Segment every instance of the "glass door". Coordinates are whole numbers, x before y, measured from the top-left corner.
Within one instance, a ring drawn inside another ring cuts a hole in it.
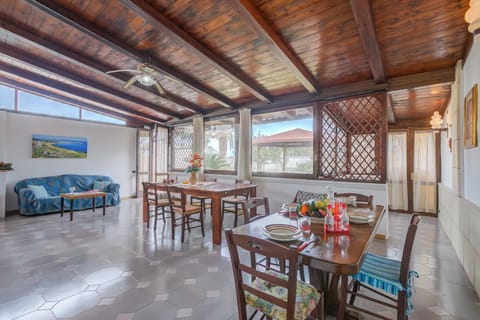
[[[151,159],[150,161],[151,147],[150,130],[138,129],[137,134],[137,170],[136,174],[137,188],[137,197],[141,197],[143,192],[143,188],[142,183],[150,180],[150,175]]]

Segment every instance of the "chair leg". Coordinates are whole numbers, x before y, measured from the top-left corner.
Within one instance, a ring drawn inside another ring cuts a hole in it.
[[[165,217],[165,208],[166,207],[162,206],[162,214],[163,222],[165,223],[166,222]]]
[[[204,226],[204,218],[205,212],[201,211],[200,214],[200,219],[201,227],[202,237],[205,237]]]
[[[174,212],[171,212],[171,226],[172,240],[174,240],[175,236],[175,225],[176,221],[175,214]]]
[[[186,216],[184,215],[182,215],[182,223],[181,228],[182,232],[181,239],[182,244],[184,241],[185,227],[186,221],[187,223]]]
[[[356,294],[360,286],[360,282],[356,280],[354,280],[352,291],[350,298],[349,304],[353,305],[356,297]]]
[[[409,319],[405,316],[406,306],[406,298],[405,291],[400,291],[398,292],[397,311],[397,320],[402,320]]]
[[[237,227],[238,215],[238,207],[236,203],[234,205],[234,215],[235,213],[234,222],[234,227]]]
[[[158,213],[158,207],[155,207],[155,211],[154,220],[155,218],[154,223],[154,229],[155,231],[157,227]]]
[[[148,206],[147,211],[147,222],[146,220],[147,224],[147,229],[149,229],[150,223],[149,224],[150,218],[150,206]]]

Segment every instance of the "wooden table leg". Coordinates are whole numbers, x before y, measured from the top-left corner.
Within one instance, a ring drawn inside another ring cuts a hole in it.
[[[61,217],[63,217],[64,211],[64,206],[65,198],[61,197]]]
[[[347,294],[348,276],[346,275],[342,275],[341,277],[340,290],[340,299],[338,307],[337,320],[343,320],[345,315],[346,306]]]
[[[96,201],[96,197],[93,197],[93,202],[92,200],[93,205],[92,212],[95,212]]]
[[[70,199],[70,221],[73,221],[73,215],[74,203],[74,199],[72,199],[74,198]]]
[[[103,199],[103,216],[105,216],[106,208],[106,197],[104,194]]]
[[[211,203],[212,225],[212,238],[213,244],[218,245],[222,244],[221,243],[221,232],[222,228],[221,221],[221,199],[220,195],[215,194],[211,199]]]

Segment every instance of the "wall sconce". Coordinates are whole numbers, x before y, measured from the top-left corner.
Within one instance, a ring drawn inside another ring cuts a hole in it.
[[[431,118],[430,123],[432,129],[436,131],[440,130],[443,128],[441,127],[443,122],[442,117],[439,113],[438,111],[435,111]]]
[[[468,31],[473,34],[475,43],[476,42],[480,42],[480,0],[470,0],[470,7],[465,14],[465,20],[468,24],[469,22]]]

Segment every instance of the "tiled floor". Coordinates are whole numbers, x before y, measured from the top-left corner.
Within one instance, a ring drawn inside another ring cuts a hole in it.
[[[141,223],[141,203],[137,200],[122,201],[121,207],[107,209],[106,217],[101,217],[101,211],[94,214],[90,211],[75,213],[74,222],[69,222],[68,215],[62,218],[57,214],[33,217],[11,216],[0,222],[0,319],[37,320],[62,319],[140,320],[199,319],[236,320],[236,304],[230,264],[226,247],[212,246],[209,226],[205,238],[201,237],[199,229],[193,230],[187,243],[181,244],[179,240],[171,241],[169,228],[160,223],[156,232],[152,229],[148,230]],[[423,217],[420,225],[414,252],[414,268],[420,273],[414,297],[415,311],[409,319],[480,319],[480,303],[447,238],[435,218]],[[391,238],[386,241],[375,240],[371,251],[399,258],[408,216],[391,213]],[[229,225],[233,220],[228,217],[224,224]],[[389,312],[378,310],[384,314]]]

